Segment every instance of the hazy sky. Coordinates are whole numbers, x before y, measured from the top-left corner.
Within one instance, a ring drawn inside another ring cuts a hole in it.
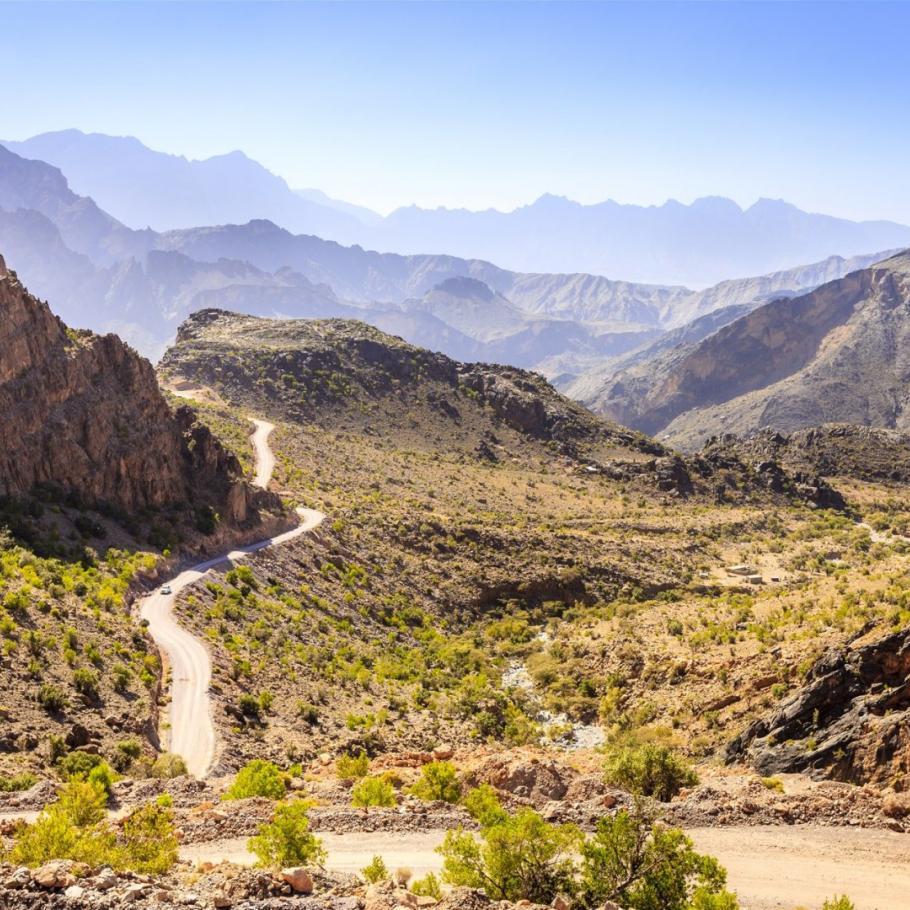
[[[410,4],[78,3],[0,3],[4,40],[0,69],[3,97],[0,136],[11,140],[66,127],[138,137],[153,148],[199,158],[240,148],[297,187],[309,186],[385,211],[403,204],[512,208],[549,191],[589,203],[608,198],[647,204],[719,193],[747,205],[760,196],[783,197],[807,209],[860,218],[890,218],[910,223],[910,63],[910,3],[587,3]]]

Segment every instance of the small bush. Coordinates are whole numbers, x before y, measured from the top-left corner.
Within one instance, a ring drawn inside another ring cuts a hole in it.
[[[141,755],[142,751],[140,743],[132,739],[120,741],[117,745],[116,750],[112,758],[112,764],[117,770],[122,772],[127,770]]]
[[[481,827],[481,841],[461,828],[448,832],[438,851],[443,858],[442,880],[452,885],[483,889],[490,899],[515,902],[525,899],[537,904],[550,904],[558,893],[572,894],[576,869],[572,856],[579,846],[582,835],[574,826],[557,826],[546,823],[534,810],[524,809],[512,816],[497,817],[493,824]]]
[[[70,821],[77,827],[87,827],[95,824],[105,819],[108,794],[100,784],[80,779],[74,779],[62,789],[57,805]]]
[[[75,751],[67,754],[58,761],[58,768],[62,776],[66,779],[87,779],[88,775],[97,767],[105,762],[100,755],[80,751]]]
[[[38,780],[36,776],[28,772],[23,773],[9,777],[0,778],[0,792],[15,792],[24,791],[30,789]]]
[[[841,895],[828,899],[823,903],[822,910],[855,910],[855,906],[851,900],[845,895]]]
[[[372,884],[389,879],[389,872],[381,856],[374,855],[370,863],[360,871],[366,881]]]
[[[625,789],[634,794],[652,797],[663,802],[669,802],[684,786],[692,786],[698,782],[697,776],[689,763],[665,746],[648,743],[619,748],[609,758],[606,765],[606,782],[610,785]]]
[[[420,778],[410,789],[410,793],[425,801],[443,801],[449,803],[455,803],[459,801],[462,789],[455,767],[452,763],[445,761],[433,761],[423,767]]]
[[[273,763],[260,759],[254,759],[249,762],[238,772],[232,785],[222,798],[226,800],[240,799],[257,796],[277,800],[284,798],[286,791],[286,785],[283,775]]]
[[[336,773],[339,779],[344,780],[356,780],[365,777],[368,773],[370,761],[365,752],[361,751],[357,756],[345,755],[340,756],[336,761]]]
[[[73,676],[74,686],[79,693],[91,700],[97,700],[99,695],[97,674],[85,668],[79,668],[74,671]]]
[[[178,856],[178,842],[174,828],[172,811],[168,807],[157,804],[147,805],[136,810],[124,819],[122,827],[123,849],[122,865],[130,870],[144,874],[164,874],[176,863]]]
[[[171,779],[188,774],[188,769],[182,757],[176,754],[167,752],[159,755],[150,768],[150,776],[159,779]]]
[[[64,710],[68,705],[68,700],[63,692],[58,688],[50,684],[43,684],[38,691],[38,701],[47,713],[58,713]]]
[[[360,780],[354,787],[352,791],[352,805],[357,808],[376,807],[392,807],[398,804],[394,788],[390,782],[383,777],[367,777]]]
[[[503,808],[494,789],[489,784],[483,784],[468,793],[464,801],[465,807],[474,819],[478,821],[482,828],[489,827],[507,820],[508,814]]]
[[[69,859],[95,866],[110,864],[111,858],[116,855],[116,837],[109,829],[95,825],[84,828],[77,826],[64,807],[57,803],[45,808],[33,824],[25,826],[17,836],[9,856],[13,863],[34,867],[54,859]]]
[[[764,777],[760,779],[761,784],[767,789],[781,793],[785,793],[783,783],[779,777]]]
[[[430,897],[438,901],[442,899],[442,893],[439,880],[434,873],[430,872],[424,878],[414,881],[411,886],[411,890],[415,895],[420,896]]]
[[[259,866],[279,869],[283,867],[325,862],[326,855],[321,840],[315,837],[309,829],[308,811],[311,804],[305,801],[279,804],[276,808],[272,822],[260,826],[258,834],[249,840],[248,849],[257,856]]]
[[[737,910],[736,897],[725,890],[726,872],[714,858],[696,853],[690,839],[679,830],[656,824],[646,815],[622,810],[615,815],[601,818],[592,837],[585,842],[581,850],[579,898],[584,907],[598,907],[609,901],[631,910]]]
[[[319,722],[319,710],[315,705],[300,702],[297,707],[298,716],[306,723],[311,726],[316,726]]]
[[[365,752],[358,752],[357,755],[341,755],[335,761],[335,772],[338,776],[338,780],[358,780],[362,777],[366,777],[370,769],[370,759]]]

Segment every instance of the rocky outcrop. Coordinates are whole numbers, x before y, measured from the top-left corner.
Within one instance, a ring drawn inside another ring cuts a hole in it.
[[[212,507],[233,526],[255,520],[258,507],[278,505],[270,497],[255,493],[245,484],[239,464],[185,408],[174,414],[160,392],[152,366],[116,337],[69,330],[44,303],[29,294],[16,277],[0,260],[0,412],[4,431],[0,437],[0,495],[24,495],[40,485],[58,489],[89,505],[104,505],[125,512],[184,505],[190,508]]]
[[[845,424],[828,424],[787,434],[766,429],[743,439],[730,434],[710,439],[706,444],[704,453],[728,452],[751,464],[775,462],[788,472],[825,477],[847,477],[873,482],[910,483],[910,435],[896,430]]]
[[[811,669],[806,684],[769,716],[753,723],[727,747],[727,762],[746,761],[763,774],[804,771],[844,781],[886,783],[905,790],[910,784],[910,630],[902,630],[865,645],[828,651]]]

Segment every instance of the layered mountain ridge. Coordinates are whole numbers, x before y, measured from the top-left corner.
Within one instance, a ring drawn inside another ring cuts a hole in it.
[[[594,410],[649,433],[663,432],[678,445],[695,448],[706,438],[725,431],[744,435],[765,426],[784,431],[833,422],[905,428],[908,367],[905,354],[907,333],[910,328],[910,254],[902,253],[824,285],[802,296],[777,299],[744,315],[695,344],[684,345],[611,376],[603,386],[584,398]]]
[[[25,160],[0,146],[0,242],[31,288],[51,300],[69,324],[116,332],[150,356],[159,357],[182,319],[197,308],[220,307],[271,317],[358,317],[425,347],[439,348],[455,358],[509,363],[569,379],[657,338],[667,329],[720,306],[757,305],[769,293],[798,292],[858,264],[834,256],[814,266],[757,279],[727,282],[701,293],[678,287],[636,284],[595,275],[515,273],[483,261],[448,256],[383,254],[294,233],[265,220],[160,233],[132,230],[99,209],[91,199],[73,194],[60,171],[41,161]],[[469,279],[457,306],[443,305],[453,279]],[[499,301],[498,312],[509,319],[490,334],[489,301]]]
[[[781,200],[761,199],[745,209],[723,197],[703,197],[687,205],[672,199],[659,206],[626,205],[610,200],[588,206],[550,193],[512,211],[403,207],[385,217],[317,195],[291,191],[286,182],[238,151],[197,162],[151,150],[133,137],[113,137],[67,130],[3,144],[21,155],[42,159],[64,170],[80,193],[94,197],[104,209],[132,227],[163,230],[267,218],[293,231],[406,255],[442,251],[462,258],[491,260],[517,272],[587,273],[617,275],[636,282],[705,287],[726,279],[789,269],[837,253],[845,256],[910,244],[910,227],[884,221],[857,222],[803,211]]]

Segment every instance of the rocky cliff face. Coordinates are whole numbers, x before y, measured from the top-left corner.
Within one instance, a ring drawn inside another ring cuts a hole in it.
[[[40,484],[76,492],[86,503],[104,503],[129,512],[175,505],[211,506],[233,525],[251,521],[260,502],[243,481],[239,463],[202,426],[196,426],[188,408],[173,413],[160,393],[152,366],[116,337],[69,330],[44,303],[31,296],[0,259],[0,412],[4,432],[0,436],[0,495],[24,495]]]
[[[727,755],[729,762],[744,758],[763,774],[808,771],[846,781],[888,783],[905,790],[910,782],[910,631],[903,630],[866,645],[833,650],[824,655],[809,672],[806,685],[784,702],[773,714],[752,724],[743,734],[730,744]]]

